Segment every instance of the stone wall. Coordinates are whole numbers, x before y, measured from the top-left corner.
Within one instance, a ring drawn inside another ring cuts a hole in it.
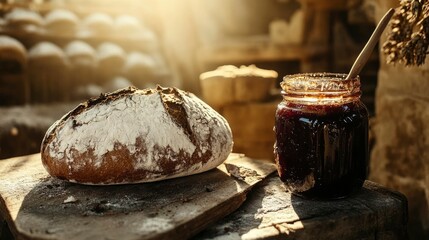
[[[383,54],[380,54],[380,68],[378,76],[378,84],[376,94],[376,118],[373,130],[375,137],[375,145],[372,151],[371,160],[370,179],[404,193],[407,197],[409,202],[409,229],[410,239],[429,239],[429,93],[429,64],[419,67],[405,67],[399,64],[395,65],[387,65]],[[377,0],[377,19],[381,18],[388,8],[398,6],[399,0]],[[383,36],[382,43],[387,38]]]

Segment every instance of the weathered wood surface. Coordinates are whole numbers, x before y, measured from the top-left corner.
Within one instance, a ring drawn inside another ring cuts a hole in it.
[[[218,240],[249,239],[288,239],[311,240],[315,239],[322,240],[334,239],[338,240],[343,239],[351,240],[355,239],[364,240],[384,239],[389,240],[400,240],[407,239],[407,201],[404,195],[384,188],[372,182],[367,181],[360,192],[345,199],[326,201],[306,200],[292,195],[284,189],[280,180],[276,175],[272,175],[256,186],[250,193],[246,201],[237,211],[214,224],[196,236],[194,239],[214,239]]]
[[[251,159],[232,154],[227,161],[216,169],[201,174],[154,183],[114,186],[87,186],[69,183],[49,177],[41,163],[39,154],[0,161],[0,208],[2,216],[6,219],[12,232],[17,239],[170,239],[183,239],[194,235],[212,223],[224,217],[235,210],[243,203],[250,188],[270,174],[275,171],[275,166],[271,163]]]

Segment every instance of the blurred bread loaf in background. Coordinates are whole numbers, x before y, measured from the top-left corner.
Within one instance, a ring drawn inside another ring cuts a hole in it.
[[[200,79],[203,97],[207,103],[216,108],[221,108],[227,104],[245,102],[257,102],[266,100],[270,98],[270,90],[275,88],[275,83],[278,76],[277,72],[272,70],[267,70],[259,68],[254,65],[236,67],[232,65],[225,65],[219,67],[215,70],[203,73],[200,75]]]

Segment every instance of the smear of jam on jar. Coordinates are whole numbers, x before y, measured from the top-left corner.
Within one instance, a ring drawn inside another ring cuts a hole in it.
[[[279,176],[289,190],[298,195],[310,198],[320,198],[325,199],[342,198],[360,189],[366,179],[368,170],[368,112],[363,103],[359,100],[340,104],[334,103],[321,105],[313,104],[300,104],[284,101],[279,104],[276,114],[276,122],[274,130],[276,135],[276,143],[274,148]]]

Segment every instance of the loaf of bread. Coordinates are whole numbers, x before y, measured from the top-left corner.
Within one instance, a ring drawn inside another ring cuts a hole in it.
[[[104,38],[108,37],[113,30],[114,21],[112,17],[108,14],[99,12],[96,12],[89,15],[84,19],[83,20],[83,24],[82,24],[85,30],[87,30],[91,37],[104,37]]]
[[[65,9],[54,9],[46,14],[44,21],[44,26],[47,33],[52,34],[58,37],[60,36],[67,37],[74,37],[76,33],[77,27],[78,29],[79,20],[78,16],[73,12]]]
[[[69,99],[70,86],[71,84],[69,80],[70,65],[65,54],[61,48],[50,42],[42,41],[33,46],[28,53],[28,77],[30,85],[30,94],[32,103],[43,103],[63,101],[68,101]]]
[[[275,83],[278,76],[277,72],[259,68],[254,65],[236,67],[232,65],[225,65],[219,67],[215,70],[203,73],[200,76],[201,87],[204,99],[208,104],[216,109],[220,109],[223,107],[232,103],[237,103],[258,102],[267,100],[270,96],[270,90],[275,87]]]
[[[25,47],[17,40],[8,36],[0,35],[0,60],[1,64],[0,91],[0,106],[6,106],[21,105],[27,103],[29,99],[28,84],[26,76],[27,62],[27,53]]]
[[[105,94],[81,104],[51,126],[47,132],[41,146],[42,161],[47,171],[52,176],[72,182],[95,185],[124,184],[129,183],[150,182],[195,174],[210,170],[221,164],[228,156],[232,149],[232,133],[226,120],[193,94],[174,88],[158,88],[139,90],[135,88],[122,89],[109,94]]]
[[[40,31],[40,28],[43,24],[43,19],[37,12],[21,8],[13,8],[10,12],[5,15],[4,18],[5,19],[7,24],[6,27],[12,30],[17,31],[21,31],[32,32],[36,33]]]

